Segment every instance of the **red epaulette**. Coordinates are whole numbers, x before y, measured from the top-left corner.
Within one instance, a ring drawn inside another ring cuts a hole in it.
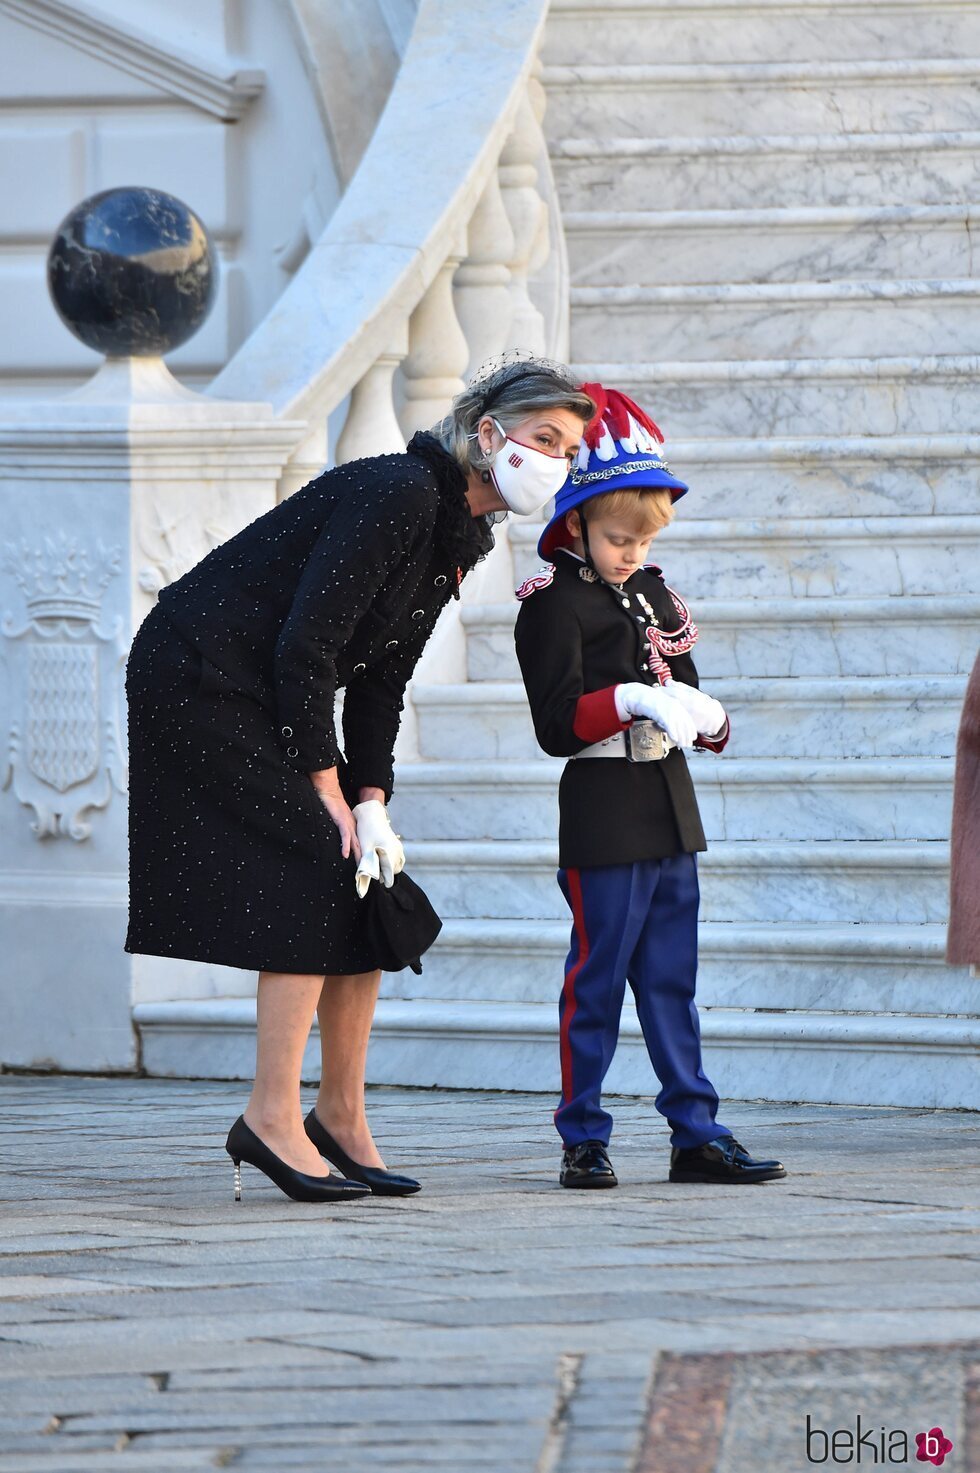
[[[534,592],[550,585],[555,575],[555,565],[551,563],[546,563],[534,574],[527,578],[515,591],[517,599],[522,600]]]

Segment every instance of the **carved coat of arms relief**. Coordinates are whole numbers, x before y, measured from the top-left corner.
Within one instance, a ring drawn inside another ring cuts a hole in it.
[[[9,695],[5,757],[0,763],[0,789],[12,788],[18,801],[35,812],[31,828],[38,838],[67,836],[78,842],[91,836],[90,812],[107,807],[114,788],[125,794],[127,779],[121,730],[120,674],[127,652],[123,619],[118,616],[106,627],[102,607],[106,586],[119,574],[123,549],[96,541],[94,547],[60,532],[33,541],[5,542],[1,565],[23,591],[27,617],[19,620],[8,608],[0,621],[6,684]]]

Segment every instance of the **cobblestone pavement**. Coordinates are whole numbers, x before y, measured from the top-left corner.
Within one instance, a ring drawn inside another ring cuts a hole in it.
[[[947,1473],[980,1473],[980,1167],[977,1115],[929,1110],[725,1103],[723,1117],[753,1153],[781,1156],[792,1175],[754,1188],[668,1184],[668,1130],[649,1100],[617,1100],[612,1156],[622,1183],[616,1192],[576,1193],[559,1190],[550,1101],[534,1095],[373,1090],[371,1116],[389,1165],[417,1170],[425,1189],[415,1199],[368,1199],[332,1209],[290,1202],[259,1173],[243,1165],[244,1201],[236,1205],[224,1136],[248,1094],[242,1084],[0,1075],[3,1177],[0,1213],[0,1473],[200,1469],[435,1470],[441,1473],[802,1473],[820,1463],[860,1465],[917,1466],[914,1433],[940,1427],[953,1444]]]

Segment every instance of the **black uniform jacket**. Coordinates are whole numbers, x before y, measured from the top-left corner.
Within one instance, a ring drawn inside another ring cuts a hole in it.
[[[360,786],[378,786],[389,800],[393,787],[393,748],[400,722],[405,688],[439,615],[466,572],[494,546],[489,517],[473,517],[465,498],[466,478],[456,462],[428,432],[418,432],[405,453],[363,458],[328,470],[210,552],[188,572],[161,590],[159,600],[168,618],[228,679],[268,708],[277,727],[284,763],[308,772],[338,765],[347,801],[356,802]],[[343,721],[344,757],[340,757],[334,718],[335,693],[346,686]]]
[[[579,574],[585,562],[569,549],[556,549],[552,581],[523,596],[515,627],[515,643],[537,739],[545,753],[566,758],[627,726],[617,716],[613,691],[622,682],[657,683],[645,664],[650,651],[644,636],[649,621],[635,595],[641,591],[652,607],[662,630],[678,629],[682,624],[659,569],[651,563],[633,573],[623,586],[631,605],[625,609],[619,592],[605,583],[585,581]],[[674,747],[662,761],[632,762],[625,757],[586,758],[565,763],[559,786],[559,866],[567,868],[621,863],[707,849],[696,799],[684,752]],[[667,659],[674,679],[698,686],[697,671],[689,653]],[[699,737],[698,746],[719,752],[728,740],[728,723],[714,741]]]

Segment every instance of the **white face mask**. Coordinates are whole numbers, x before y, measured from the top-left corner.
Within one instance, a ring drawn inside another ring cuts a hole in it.
[[[564,455],[553,455],[510,438],[496,419],[492,417],[495,426],[505,438],[503,446],[497,451],[490,470],[495,486],[511,511],[526,515],[539,510],[554,496],[565,482],[569,472],[569,463]]]

